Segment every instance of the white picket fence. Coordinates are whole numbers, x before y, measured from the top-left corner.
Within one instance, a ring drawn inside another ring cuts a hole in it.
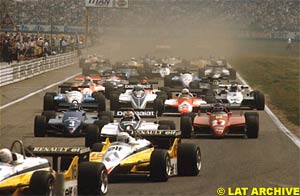
[[[56,69],[68,66],[73,65],[78,61],[76,52],[68,52],[70,53],[61,54],[53,56],[48,56],[46,59],[42,58],[37,59],[28,61],[22,61],[22,62],[9,65],[4,65],[0,66],[0,87],[32,77],[40,74],[46,72]]]

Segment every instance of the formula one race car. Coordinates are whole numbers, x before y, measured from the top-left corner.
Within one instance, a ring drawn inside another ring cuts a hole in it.
[[[108,69],[112,67],[110,63],[109,59],[106,59],[102,57],[98,57],[94,55],[95,56],[88,56],[85,60],[84,58],[80,59],[79,65],[82,69],[82,73],[83,75],[98,74],[102,72],[104,70]]]
[[[171,74],[165,77],[164,80],[164,86],[166,87],[170,87],[174,88],[175,87],[186,88],[190,88],[190,83],[194,81],[200,81],[200,79],[191,72],[186,72],[186,71],[177,75]]]
[[[190,138],[192,133],[202,135],[211,135],[215,137],[223,137],[226,135],[241,135],[245,136],[245,135],[249,138],[257,138],[259,130],[259,117],[258,113],[254,112],[246,112],[243,116],[242,114],[238,115],[234,115],[223,105],[218,103],[218,104],[212,106],[206,114],[199,113],[196,115],[185,115],[181,116],[180,123],[183,138]]]
[[[176,129],[174,121],[165,120],[161,120],[157,122],[147,122],[140,117],[156,118],[156,111],[135,111],[129,110],[127,111],[115,111],[115,117],[123,117],[119,121],[117,120],[113,121],[108,114],[100,114],[100,120],[93,123],[98,126],[98,130],[88,130],[85,136],[85,144],[87,147],[91,147],[93,143],[104,141],[108,136],[111,140],[115,140],[116,135],[120,132],[125,131],[128,125],[132,126],[138,133],[149,130],[154,131],[158,131],[164,129],[174,130]]]
[[[108,137],[104,143],[97,143],[92,146],[93,151],[90,155],[90,162],[102,162],[106,166],[108,173],[109,180],[116,180],[120,177],[125,177],[131,175],[143,175],[156,182],[163,182],[167,181],[169,177],[177,175],[182,176],[196,176],[199,174],[202,164],[200,147],[191,143],[181,143],[180,136],[180,131],[167,129],[157,130],[135,130],[131,125],[127,125],[126,130],[121,132],[116,135],[116,141],[111,143]]]
[[[155,64],[155,67],[152,69],[151,74],[152,75],[156,76],[157,75],[163,78],[171,74],[172,73],[176,73],[178,72],[174,70],[171,68],[175,65],[171,64],[163,63],[161,64]]]
[[[130,85],[124,85],[125,92],[121,93],[121,94],[117,91],[112,92],[110,102],[110,110],[117,111],[115,110],[126,109],[131,108],[141,110],[148,109],[152,109],[158,112],[158,115],[161,115],[162,111],[161,105],[163,101],[167,98],[167,94],[163,91],[157,89],[153,89],[152,85],[150,84],[142,85],[140,84],[136,85],[132,85],[128,84]]]
[[[198,73],[200,78],[218,79],[226,79],[235,80],[236,78],[236,72],[234,69],[230,68],[229,68],[225,65],[217,63],[218,62],[213,61],[213,62],[207,65],[203,68],[199,68],[199,69]]]
[[[180,115],[193,112],[197,112],[201,109],[201,105],[207,105],[207,101],[203,99],[192,93],[190,93],[188,89],[183,89],[182,92],[177,95],[174,98],[165,100],[163,105],[162,106],[164,109],[164,115],[176,115],[180,114]]]
[[[11,149],[0,149],[0,195],[12,195],[16,196],[27,195],[75,195],[79,194],[100,195],[106,194],[108,185],[106,167],[100,163],[83,162],[79,164],[79,161],[84,159],[90,152],[89,148],[79,147],[32,147],[24,148],[23,143],[19,140],[17,140],[12,143]],[[45,158],[35,157],[40,155],[52,157],[52,164]],[[87,184],[87,179],[89,179],[93,178],[94,183],[88,182]],[[59,168],[57,158],[61,157],[60,166]],[[17,147],[20,152],[15,151]],[[7,160],[8,157],[13,160]],[[15,146],[19,143],[19,147]],[[53,168],[49,166],[53,164]]]
[[[59,134],[65,136],[83,136],[89,129],[93,129],[97,128],[92,124],[97,120],[99,120],[98,115],[87,114],[85,111],[83,111],[77,103],[73,103],[70,108],[70,109],[61,114],[57,115],[55,111],[43,111],[41,115],[35,116],[34,125],[34,137],[43,137],[52,133],[55,134]],[[108,112],[99,112],[100,114],[105,113],[110,113]]]
[[[93,92],[93,91],[89,85],[74,86],[70,86],[69,84],[67,85],[61,85],[58,87],[61,91],[57,94],[56,92],[47,92],[44,96],[44,107],[44,111],[49,110],[63,110],[69,108],[71,104],[75,101],[81,105],[81,107],[87,110],[106,111],[105,96],[100,92]]]
[[[228,103],[228,108],[229,106],[232,110],[235,106],[238,109],[251,109],[264,110],[265,104],[265,99],[264,94],[259,91],[253,91],[249,90],[249,85],[245,85],[239,84],[235,82],[227,85],[220,85],[218,86],[222,89],[219,94],[218,93],[215,97],[217,101],[222,101],[222,103]]]

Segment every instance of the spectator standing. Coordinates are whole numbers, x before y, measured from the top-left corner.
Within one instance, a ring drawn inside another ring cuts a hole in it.
[[[290,36],[287,41],[287,45],[286,48],[287,50],[291,50],[292,44],[292,40]]]
[[[20,59],[21,49],[21,45],[20,40],[17,40],[16,44],[15,48],[16,46],[16,59],[19,64]]]

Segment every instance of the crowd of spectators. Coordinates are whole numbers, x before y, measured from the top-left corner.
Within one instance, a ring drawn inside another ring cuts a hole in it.
[[[76,39],[74,36],[66,35],[59,35],[53,36],[40,34],[31,34],[18,32],[12,33],[2,32],[4,33],[0,33],[0,60],[8,63],[9,64],[14,61],[18,62],[22,60],[26,60],[41,57],[45,57],[45,58],[49,55],[54,55],[59,53],[63,53],[76,48]]]
[[[98,25],[109,26],[127,26],[142,27],[146,25],[154,26],[178,23],[179,20],[189,24],[196,24],[200,21],[213,21],[220,18],[226,22],[239,23],[241,24],[240,28],[247,28],[264,31],[298,31],[300,14],[299,4],[299,0],[205,0],[129,0],[129,9],[90,9],[90,15],[91,25],[100,26]],[[17,0],[1,0],[1,10],[6,10],[14,20],[21,24],[33,24],[48,25],[51,23],[58,25],[83,26],[84,22],[84,0]]]
[[[105,9],[89,9],[89,24],[92,29],[107,28],[124,28],[149,29],[157,31],[163,28],[165,33],[180,31],[186,31],[190,28],[197,26],[203,29],[208,24],[222,23],[228,25],[233,24],[232,26],[238,30],[250,30],[262,32],[271,32],[282,31],[299,32],[300,8],[300,0],[129,0],[129,9],[117,9],[113,8]],[[0,9],[5,11],[0,13],[0,20],[1,22],[8,13],[15,25],[27,24],[40,25],[51,25],[78,26],[84,27],[85,17],[85,1],[80,0],[1,0],[0,5]],[[51,53],[52,51],[61,52],[65,51],[63,45],[74,42],[74,37],[65,38],[55,35],[51,38],[45,35],[41,36],[37,33],[33,34],[27,34],[23,32],[11,33],[5,33],[0,34],[0,58],[5,61],[9,62],[14,59],[17,60],[36,57]]]

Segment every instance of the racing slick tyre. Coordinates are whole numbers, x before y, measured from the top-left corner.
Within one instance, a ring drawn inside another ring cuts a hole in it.
[[[99,130],[98,126],[94,125],[87,125],[84,130],[85,134],[85,145],[86,147],[90,147],[95,143],[99,142]]]
[[[106,104],[105,100],[106,101],[104,96],[103,94],[99,92],[96,92],[92,94],[92,97],[95,98],[95,101],[98,105],[97,110],[100,111],[105,111],[106,109]]]
[[[162,99],[158,98],[157,97],[154,101],[153,107],[154,111],[155,111],[157,112],[157,116],[161,116],[163,114],[164,110],[164,104]]]
[[[163,125],[167,125],[168,127],[168,129],[175,130],[176,130],[176,126],[174,122],[175,121],[167,120],[160,120],[158,124],[161,126]]]
[[[46,122],[48,122],[50,118],[55,118],[56,116],[56,112],[54,111],[43,111],[41,115],[46,117]]]
[[[161,91],[162,94],[163,93],[167,95],[167,99],[171,99],[172,97],[172,93],[168,87],[161,87],[157,88]],[[158,92],[158,96],[160,96],[160,92],[159,94]]]
[[[113,123],[114,119],[113,114],[111,111],[100,111],[99,113],[98,111],[98,116],[100,120],[106,119],[111,123]]]
[[[264,94],[259,91],[253,91],[253,93],[255,101],[255,108],[258,110],[264,110],[265,106],[265,99]]]
[[[91,148],[91,151],[94,152],[101,152],[104,145],[103,143],[94,143]]]
[[[56,106],[54,100],[54,96],[56,96],[52,94],[48,94],[46,93],[44,97],[43,104],[44,107],[43,108],[44,112],[46,110],[55,110],[56,108]]]
[[[81,162],[78,167],[78,195],[105,195],[107,194],[108,186],[108,176],[105,165],[103,163],[89,162]]]
[[[106,99],[110,99],[111,92],[115,89],[114,88],[113,84],[109,83],[105,83],[104,85],[105,89],[105,97]]]
[[[243,115],[245,115],[246,125],[246,133],[248,138],[258,138],[259,126],[259,117],[258,113],[254,112],[247,112]]]
[[[199,82],[192,81],[191,83],[190,81],[189,87],[192,89],[199,89]]]
[[[199,68],[198,72],[198,76],[201,78],[205,76],[205,69],[203,68]]]
[[[236,80],[236,70],[235,70],[231,68],[229,68],[229,75],[230,73],[229,78],[231,80]]]
[[[35,171],[32,175],[30,179],[29,186],[30,191],[35,195],[43,195],[47,196],[54,195],[53,190],[54,192],[54,177],[51,172],[47,171]]]
[[[169,155],[167,151],[168,150],[157,149],[153,151],[150,158],[150,179],[155,182],[165,182],[168,180],[171,170],[171,164]]]
[[[172,85],[172,77],[170,74],[168,77],[167,75],[164,79],[164,87],[171,87]]]
[[[196,176],[199,174],[201,167],[202,163],[201,162],[201,154],[200,147],[194,144],[190,143],[180,143],[179,145],[178,143],[177,154],[178,174],[178,175],[183,176]]]
[[[94,121],[94,126],[95,124],[98,128],[100,132],[101,132],[101,131],[104,126],[105,125],[111,122],[109,120],[108,118],[104,118],[104,119]]]
[[[119,102],[119,98],[120,94],[117,92],[112,92],[110,98],[110,111],[116,111],[120,109]]]
[[[45,137],[45,136],[47,132],[47,128],[46,130],[47,125],[47,121],[45,116],[43,116],[37,115],[36,117],[35,115],[34,124],[34,136],[37,137]]]
[[[190,115],[182,115],[180,119],[180,123],[181,137],[187,139],[191,138],[192,130],[193,126],[192,128],[192,120]]]

